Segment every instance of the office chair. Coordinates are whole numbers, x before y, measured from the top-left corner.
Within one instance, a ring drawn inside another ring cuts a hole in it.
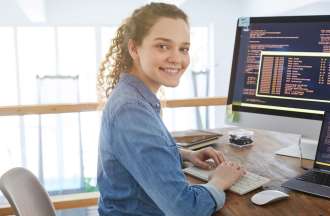
[[[33,174],[33,173],[26,169],[21,167],[17,167],[10,170],[3,174],[0,180],[0,189],[6,198],[9,202],[14,211],[17,216],[56,216],[54,207],[48,195],[48,194],[38,180]]]

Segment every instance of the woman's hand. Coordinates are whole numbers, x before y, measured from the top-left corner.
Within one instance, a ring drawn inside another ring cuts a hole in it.
[[[225,159],[223,155],[220,151],[218,151],[211,147],[207,147],[196,151],[192,151],[186,152],[184,153],[186,157],[183,158],[193,163],[196,167],[198,167],[204,169],[210,169],[215,167],[219,165],[223,162],[225,161]],[[214,163],[210,163],[210,161],[205,161],[209,159],[213,159]]]
[[[226,161],[216,168],[213,173],[210,177],[209,179],[209,183],[213,184],[215,186],[220,189],[225,190],[229,188],[246,173],[245,169],[239,165],[239,164],[228,161]]]

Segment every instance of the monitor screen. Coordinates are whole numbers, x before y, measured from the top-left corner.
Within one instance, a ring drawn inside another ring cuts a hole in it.
[[[324,110],[330,110],[330,16],[300,16],[298,17],[261,17],[239,18],[237,25],[236,37],[228,101],[234,111],[241,111],[293,117],[322,120]]]

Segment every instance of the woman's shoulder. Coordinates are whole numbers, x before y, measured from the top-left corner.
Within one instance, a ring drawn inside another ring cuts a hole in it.
[[[131,109],[137,108],[137,109],[142,107],[146,109],[151,109],[151,105],[137,92],[133,89],[134,90],[128,88],[117,90],[119,89],[114,89],[109,98],[104,109],[110,116],[115,116],[119,111],[129,107]]]

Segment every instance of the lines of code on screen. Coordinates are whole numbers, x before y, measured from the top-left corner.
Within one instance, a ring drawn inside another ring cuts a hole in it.
[[[257,90],[256,95],[259,97],[268,97],[299,100],[306,101],[306,100],[318,102],[329,103],[330,101],[330,57],[329,53],[301,52],[261,52],[261,59],[257,85]]]
[[[239,32],[239,44],[235,58],[236,58],[234,82],[235,83],[232,95],[232,100],[233,104],[250,104],[260,106],[267,106],[298,109],[319,110],[330,110],[330,21],[310,22],[295,22],[251,22],[249,28],[242,28]]]

